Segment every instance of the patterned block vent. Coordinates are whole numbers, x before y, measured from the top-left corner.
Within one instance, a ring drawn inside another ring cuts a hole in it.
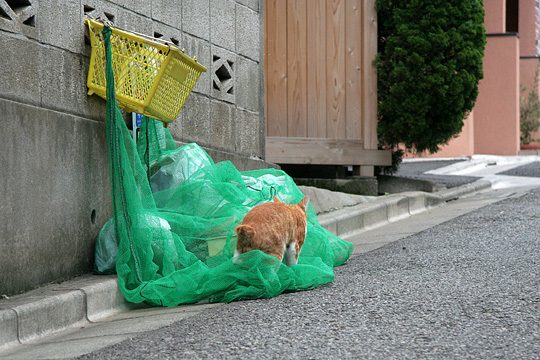
[[[107,20],[114,24],[115,19],[114,15],[108,12],[99,10],[91,6],[87,5],[83,5],[83,8],[84,14],[94,19],[95,19]]]
[[[214,96],[226,101],[234,102],[234,62],[231,60],[221,56],[214,54],[213,57],[213,63],[212,84]]]
[[[155,31],[153,37],[156,38],[165,40],[170,42],[176,45],[177,46],[179,46],[180,42],[178,39],[173,36],[167,34],[163,34]]]
[[[19,22],[27,26],[34,27],[36,26],[35,19],[36,16],[35,11],[30,0],[0,0],[0,18],[15,22]]]

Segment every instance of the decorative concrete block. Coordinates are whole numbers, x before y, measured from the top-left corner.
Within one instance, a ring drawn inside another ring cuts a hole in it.
[[[255,12],[241,5],[237,5],[236,16],[236,48],[238,53],[259,62],[260,56],[260,35],[261,23],[259,13]]]
[[[30,38],[37,39],[39,31],[37,27],[39,2],[36,0],[28,0],[24,1],[0,1],[0,30],[4,30],[9,32],[22,34]]]
[[[82,115],[86,116],[93,119],[103,120],[105,112],[105,101],[96,95],[88,96],[86,82],[89,60],[76,54],[49,47],[41,47],[40,75],[41,91],[42,94],[41,105],[46,108]]]
[[[183,0],[182,7],[182,30],[186,32],[206,40],[210,39],[210,0]]]
[[[182,29],[182,0],[152,0],[152,18],[156,20],[178,29]]]
[[[158,22],[153,22],[153,29],[152,36],[156,38],[168,41],[181,48],[183,47],[181,44],[182,34],[181,30]]]
[[[182,140],[186,142],[197,142],[200,144],[211,145],[210,136],[210,100],[208,97],[194,93],[192,93],[189,97],[183,109],[182,134]]]
[[[115,21],[115,24],[120,27],[129,31],[132,31],[152,36],[152,29],[153,25],[151,19],[148,17],[142,16],[122,9],[118,11],[119,15]]]
[[[236,82],[237,56],[233,53],[213,45],[211,49],[212,53],[211,82],[211,95],[216,98],[222,100],[232,103],[235,103],[236,95]]]
[[[111,4],[102,0],[81,0],[82,14],[84,16],[88,16],[95,19],[107,20],[115,24],[118,17],[119,9],[118,7]]]
[[[193,91],[201,93],[206,95],[210,95],[210,83],[212,62],[211,55],[211,48],[209,43],[205,41],[183,33],[181,44],[180,42],[180,47],[185,49],[186,53],[191,57],[195,56],[200,64],[201,64],[207,68],[206,72],[202,73],[198,81],[193,90]]]
[[[235,87],[236,103],[238,106],[251,111],[259,112],[259,99],[261,95],[259,90],[260,80],[259,63],[238,56],[236,66],[236,78]]]
[[[123,29],[140,33],[147,35],[152,36],[152,21],[149,13],[148,17],[140,15],[126,9],[102,0],[82,0],[83,15],[88,15],[94,18],[100,18],[109,20],[115,25]]]
[[[258,12],[259,10],[259,1],[261,0],[237,0],[238,3],[248,7],[253,10]]]
[[[41,66],[41,46],[35,42],[23,39],[15,35],[0,31],[0,49],[3,49],[2,55],[0,77],[0,98],[4,98],[39,105],[41,101],[40,75],[39,70]]]
[[[42,0],[37,23],[39,31],[39,40],[44,43],[49,44],[76,53],[84,54],[84,30],[81,18],[83,11],[79,0]]]
[[[262,158],[264,157],[264,150],[262,145],[261,136],[264,132],[264,126],[259,117],[260,114],[238,109],[236,112],[236,152],[237,152],[251,156],[256,156]]]
[[[107,0],[109,1],[131,11],[137,13],[146,17],[151,17],[152,13],[153,1],[143,0]]]
[[[212,43],[235,52],[236,47],[235,38],[235,25],[236,3],[232,0],[213,0],[210,10],[211,21],[210,22],[210,38]]]
[[[210,105],[210,142],[213,147],[233,152],[235,151],[235,136],[238,136],[236,129],[236,110],[232,105],[219,101],[211,100]]]

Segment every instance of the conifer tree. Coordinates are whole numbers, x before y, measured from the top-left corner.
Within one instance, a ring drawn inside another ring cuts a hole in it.
[[[484,13],[482,0],[377,0],[379,32],[379,52],[377,61],[378,81],[379,115],[378,133],[381,144],[387,148],[394,148],[399,144],[404,144],[407,149],[420,152],[425,151],[436,152],[441,145],[446,143],[461,131],[465,117],[472,110],[478,94],[478,83],[482,76],[482,61],[485,44]]]

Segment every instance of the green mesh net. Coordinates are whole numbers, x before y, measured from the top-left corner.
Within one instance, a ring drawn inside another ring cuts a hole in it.
[[[100,236],[113,233],[118,242],[109,253],[116,259],[116,270],[120,289],[129,302],[165,306],[192,303],[207,299],[212,302],[228,302],[240,299],[265,298],[272,297],[286,291],[307,290],[334,280],[333,268],[344,263],[352,253],[352,246],[320,226],[312,206],[308,206],[308,229],[306,241],[301,251],[298,264],[289,267],[261,251],[252,251],[241,255],[241,261],[232,261],[236,241],[234,229],[253,206],[271,200],[275,194],[284,202],[297,203],[304,197],[291,178],[282,171],[271,169],[239,172],[230,161],[215,163],[203,149],[194,143],[177,148],[169,131],[160,122],[144,118],[137,146],[131,137],[115,99],[114,80],[111,60],[110,31],[107,27],[104,31],[106,48],[107,108],[106,130],[109,166],[112,188],[113,217],[102,230]],[[97,249],[105,245],[98,240]]]

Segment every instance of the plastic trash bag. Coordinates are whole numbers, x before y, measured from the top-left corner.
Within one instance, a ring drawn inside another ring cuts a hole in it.
[[[111,217],[104,225],[96,238],[94,257],[94,272],[98,274],[116,274],[116,259],[118,247],[115,228],[113,219]]]

